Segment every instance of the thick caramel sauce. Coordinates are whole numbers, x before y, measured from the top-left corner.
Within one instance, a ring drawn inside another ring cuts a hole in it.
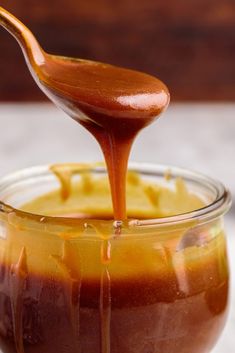
[[[91,61],[74,60],[50,56],[46,55],[44,64],[40,66],[39,78],[45,92],[51,99],[74,119],[80,123],[96,138],[103,152],[108,170],[111,188],[114,216],[116,220],[126,220],[126,177],[127,165],[131,147],[137,134],[145,127],[154,121],[167,106],[169,102],[169,94],[165,85],[157,79],[146,74]]]
[[[74,119],[83,125],[97,140],[103,152],[108,170],[111,188],[114,218],[118,220],[126,220],[126,208],[125,189],[127,165],[131,147],[136,136],[142,129],[154,121],[169,104],[169,92],[165,85],[156,78],[143,73],[93,61],[68,58],[50,55],[44,52],[30,31],[19,20],[0,7],[0,23],[15,36],[22,48],[32,75],[39,86],[53,102]]]
[[[29,227],[24,218],[16,220],[7,221],[7,237],[0,236],[0,342],[3,353],[204,353],[209,352],[224,324],[227,310],[228,276],[224,238],[220,222],[216,221],[190,231],[190,226],[183,229],[176,227],[171,234],[158,232],[152,228],[143,229],[140,237],[136,237],[135,230],[122,228],[122,237],[113,236],[109,221],[100,228],[93,227],[73,227],[77,234],[72,235],[64,229],[67,221],[52,232],[45,224]],[[180,209],[191,210],[186,201],[191,199],[180,181],[178,186],[182,192],[178,200],[176,195],[169,199],[170,192],[156,193],[151,185],[146,187],[144,193],[147,203],[146,210],[142,206],[132,209],[128,216],[126,209],[126,175],[130,149],[137,134],[156,119],[169,103],[169,94],[165,85],[156,78],[142,73],[92,61],[53,56],[44,52],[30,31],[16,18],[0,7],[0,23],[13,34],[22,47],[29,68],[36,82],[52,101],[87,129],[96,139],[102,149],[107,164],[112,197],[113,212],[99,208],[98,218],[113,218],[124,222],[129,217],[138,217],[138,208],[145,219],[165,209],[158,206],[170,199],[181,203]],[[30,212],[37,208],[39,214],[45,214],[45,210],[49,210],[51,215],[66,216],[74,215],[95,217],[94,209],[100,205],[95,198],[91,207],[83,204],[75,206],[71,200],[73,192],[70,182],[71,175],[54,169],[62,184],[62,198],[58,191],[45,196],[24,207]],[[202,202],[193,196],[193,209],[202,207]],[[169,215],[179,212],[170,203],[166,209]],[[209,238],[203,247],[193,240],[203,238]],[[56,207],[64,205],[63,213],[56,211]]]
[[[4,353],[65,353],[171,353],[176,351],[183,353],[204,353],[210,351],[223,327],[226,318],[228,297],[228,271],[226,259],[226,250],[222,225],[218,219],[205,225],[196,226],[191,224],[173,229],[142,228],[140,235],[135,227],[123,227],[121,236],[115,236],[112,222],[94,221],[94,218],[112,218],[112,206],[107,178],[94,179],[85,168],[84,174],[81,166],[64,165],[51,168],[61,182],[61,187],[22,206],[24,211],[40,214],[59,216],[82,215],[86,217],[87,226],[80,220],[82,227],[73,225],[70,233],[63,222],[54,229],[42,220],[42,225],[30,225],[23,219],[12,219],[8,226],[8,235],[6,239],[0,238],[0,327],[1,347]],[[144,218],[163,216],[189,211],[204,206],[202,200],[188,190],[182,179],[177,179],[174,188],[161,187],[157,184],[146,182],[133,172],[127,176],[127,210],[130,217],[138,216]],[[80,180],[71,178],[78,172],[82,172]],[[67,175],[66,182],[62,181],[60,173]],[[69,188],[69,192],[64,196],[63,188]],[[91,221],[87,218],[89,214],[94,217]],[[182,200],[185,207],[182,211]]]

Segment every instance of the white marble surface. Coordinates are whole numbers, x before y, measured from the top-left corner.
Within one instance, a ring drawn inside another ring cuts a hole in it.
[[[132,151],[131,159],[137,161],[153,162],[157,163],[172,164],[200,171],[223,181],[235,197],[235,104],[179,104],[171,106],[161,119],[142,133],[137,140]],[[0,176],[14,170],[38,164],[68,161],[90,161],[101,160],[102,156],[96,143],[85,130],[51,105],[17,105],[1,104],[0,109]],[[234,207],[226,217],[228,236],[228,240],[232,273],[232,291],[230,315],[225,331],[213,353],[235,353],[235,347],[235,226]]]

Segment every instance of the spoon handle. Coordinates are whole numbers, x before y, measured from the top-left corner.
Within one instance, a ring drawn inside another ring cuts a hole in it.
[[[44,60],[44,52],[40,46],[38,42],[30,30],[19,20],[13,15],[6,10],[0,6],[0,26],[4,27],[18,42],[24,54],[26,59],[30,64],[34,66],[33,64],[40,65]]]

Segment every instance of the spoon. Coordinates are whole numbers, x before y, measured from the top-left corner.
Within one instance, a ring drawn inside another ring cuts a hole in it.
[[[29,29],[14,16],[0,6],[0,25],[4,27],[13,35],[20,45],[31,73],[36,82],[46,95],[70,115],[76,119],[86,119],[82,114],[77,118],[77,109],[81,108],[81,111],[89,109],[95,112],[103,112],[116,117],[138,117],[144,119],[158,116],[161,111],[165,108],[169,100],[169,95],[166,86],[156,78],[146,74],[94,61],[50,55],[43,50],[34,36]],[[138,116],[141,110],[141,117]]]
[[[99,143],[104,154],[108,169],[115,215],[116,219],[126,218],[125,203],[125,177],[130,149],[135,137],[140,130],[154,121],[167,106],[169,102],[169,91],[161,81],[154,77],[144,73],[94,61],[51,55],[44,51],[29,29],[9,12],[0,7],[0,24],[12,34],[18,42],[23,52],[30,71],[34,79],[43,92],[60,108],[90,131]]]

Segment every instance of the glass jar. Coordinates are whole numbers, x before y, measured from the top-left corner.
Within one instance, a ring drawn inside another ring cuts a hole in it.
[[[157,181],[159,185],[173,187],[176,178],[182,177],[188,190],[198,195],[206,204],[202,209],[163,218],[138,220],[131,219],[120,224],[111,220],[94,219],[90,217],[86,219],[47,216],[43,214],[34,214],[20,210],[21,205],[58,187],[59,181],[48,166],[37,167],[17,172],[2,179],[0,185],[0,347],[4,353],[141,353],[201,353],[210,352],[224,327],[228,306],[229,276],[223,218],[231,203],[230,194],[221,183],[199,174],[178,168],[141,164],[131,164],[129,170],[137,172],[146,180]],[[95,180],[106,173],[105,168],[99,166],[88,167]],[[72,177],[81,178],[81,171]],[[170,179],[164,176],[170,171]]]

